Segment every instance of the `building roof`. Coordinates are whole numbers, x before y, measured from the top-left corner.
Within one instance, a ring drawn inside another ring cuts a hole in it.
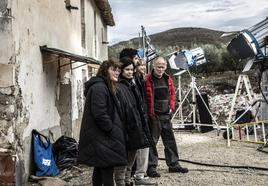
[[[111,12],[112,10],[108,0],[94,0],[95,3],[99,10],[100,10],[101,14],[102,17],[105,23],[110,26],[115,26],[115,22],[114,21],[112,12]]]

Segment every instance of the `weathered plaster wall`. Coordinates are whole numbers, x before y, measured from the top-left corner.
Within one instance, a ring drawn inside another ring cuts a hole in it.
[[[80,26],[80,15],[79,11],[68,11],[65,7],[64,1],[55,1],[51,0],[47,1],[37,1],[25,0],[23,1],[13,1],[12,11],[15,18],[13,25],[13,32],[15,44],[16,61],[19,66],[18,83],[20,87],[23,100],[23,104],[29,113],[29,123],[24,132],[23,137],[29,136],[32,129],[35,128],[41,131],[48,128],[53,127],[59,124],[59,115],[55,106],[56,99],[57,77],[57,64],[53,63],[43,66],[41,54],[39,46],[44,45],[51,47],[58,48],[75,53],[81,54],[80,39]]]
[[[9,5],[8,0],[1,0],[0,3],[0,40],[2,44],[0,44],[0,64],[8,64],[10,60],[12,49],[11,51],[12,45],[11,39],[11,34],[12,24],[11,26],[12,21],[12,17],[10,16]]]
[[[20,112],[25,114],[21,116],[17,123],[18,127],[17,135],[21,141],[22,156],[24,171],[24,179],[29,175],[29,167],[31,162],[30,155],[31,149],[30,145],[32,128],[45,133],[50,129],[54,134],[55,139],[61,135],[60,126],[60,116],[56,107],[57,89],[58,84],[57,77],[57,63],[51,63],[47,65],[43,65],[42,57],[39,47],[43,45],[50,47],[58,48],[75,53],[81,54],[80,39],[80,27],[79,20],[80,16],[79,11],[75,11],[69,12],[65,7],[64,1],[37,1],[26,0],[22,1],[12,1],[12,15],[14,18],[12,27],[14,46],[14,54],[16,54],[17,78],[17,83],[20,89],[22,107]]]
[[[45,1],[39,0],[35,1],[29,0],[0,0],[0,38],[1,42],[0,47],[0,79],[0,128],[1,132],[0,143],[8,147],[10,145],[17,153],[23,162],[23,166],[24,179],[28,176],[30,170],[31,132],[33,128],[46,134],[50,129],[54,134],[55,139],[61,135],[60,125],[62,113],[60,113],[57,106],[59,94],[60,86],[58,79],[57,62],[44,65],[39,47],[43,45],[68,51],[77,54],[93,57],[99,60],[107,59],[107,46],[102,44],[102,33],[101,28],[107,29],[103,23],[99,12],[91,0],[86,0],[86,21],[87,27],[86,32],[86,47],[84,50],[81,45],[81,20],[80,10],[66,10],[64,1],[47,0]],[[71,97],[70,101],[71,109],[70,113],[72,134],[78,140],[80,124],[83,108],[83,93],[82,69],[87,69],[86,66],[72,71],[69,82],[71,85]],[[97,37],[92,36],[95,32],[92,26],[94,18],[94,8],[96,13]],[[71,1],[73,6],[80,8],[80,1]],[[96,38],[95,46],[92,38]],[[81,64],[78,63],[73,66]]]
[[[102,29],[104,29],[104,34],[107,34],[107,26],[103,22],[100,13],[99,9],[94,4],[93,0],[85,0],[85,19],[86,41],[86,48],[82,50],[83,55],[92,57],[98,60],[102,61],[108,59],[108,51],[107,44],[102,44]],[[79,69],[74,70],[71,78],[72,90],[72,134],[75,139],[79,140],[79,135],[81,120],[83,112],[84,99],[83,90],[83,76],[81,68],[77,68]],[[94,18],[96,22],[96,28],[94,28]],[[95,13],[95,18],[93,17]]]
[[[90,56],[96,57],[95,58],[103,61],[108,59],[108,51],[107,44],[102,43],[103,39],[102,38],[102,32],[104,32],[104,36],[107,37],[105,34],[107,34],[107,26],[104,24],[102,19],[100,15],[100,11],[97,8],[93,2],[93,0],[85,0],[86,4],[85,5],[86,10],[85,14],[86,30],[86,39],[87,43],[86,44],[88,50],[87,53]],[[93,34],[95,34],[94,21],[96,24],[96,35]],[[94,18],[94,11],[96,15],[96,18]]]
[[[107,35],[107,28],[101,18],[99,11],[91,0],[85,0],[86,36],[86,49],[81,46],[81,10],[73,10],[70,11],[66,9],[64,0],[61,1],[49,0],[44,1],[40,0],[35,1],[29,0],[1,0],[0,3],[0,110],[0,146],[6,148],[13,148],[22,161],[22,169],[24,181],[30,173],[31,132],[33,128],[47,135],[49,130],[53,132],[55,140],[64,132],[61,127],[61,123],[65,123],[67,133],[78,140],[83,107],[83,81],[87,73],[87,66],[75,69],[71,73],[70,69],[62,68],[60,72],[60,80],[58,77],[58,66],[57,62],[43,64],[42,55],[39,47],[43,45],[50,47],[57,48],[77,54],[93,57],[99,60],[104,60],[108,57],[106,44],[102,44],[102,32]],[[71,1],[72,5],[80,8],[80,1]],[[70,100],[60,100],[60,96],[69,96]],[[66,87],[70,89],[69,93],[63,92]],[[94,18],[96,23],[96,29],[94,29]],[[65,103],[63,108],[58,104]],[[75,63],[73,67],[80,65],[79,63]],[[67,83],[67,87],[60,83]]]
[[[2,0],[0,3],[0,42],[1,40],[0,49],[0,148],[12,149],[14,143],[15,131],[14,133],[15,128],[15,124],[17,116],[17,112],[19,105],[19,97],[17,100],[18,90],[15,84],[15,67],[14,62],[12,58],[12,18],[10,14],[10,5],[8,0]]]

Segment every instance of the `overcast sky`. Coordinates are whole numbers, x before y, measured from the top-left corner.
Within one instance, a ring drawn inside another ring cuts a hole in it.
[[[109,0],[116,25],[107,29],[109,30],[108,37],[111,45],[118,42],[128,40],[137,36],[141,30],[141,25],[143,25],[148,35],[174,28],[185,27],[199,27],[212,29],[222,31],[232,31],[245,29],[252,26],[262,20],[268,17],[268,0],[191,0]]]

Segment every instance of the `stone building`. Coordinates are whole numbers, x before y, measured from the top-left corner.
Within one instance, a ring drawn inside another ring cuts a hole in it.
[[[7,150],[18,157],[21,161],[22,177],[25,182],[31,172],[31,131],[34,129],[46,135],[50,134],[55,140],[63,134],[78,139],[81,118],[83,110],[83,83],[93,75],[101,62],[108,58],[107,39],[107,27],[115,25],[110,5],[108,0],[25,0],[21,1],[15,0],[0,0],[0,134],[0,143],[1,151]]]

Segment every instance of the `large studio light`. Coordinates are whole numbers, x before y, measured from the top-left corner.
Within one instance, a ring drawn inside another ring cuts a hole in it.
[[[265,48],[267,44],[268,34],[268,18],[267,18],[253,26],[248,29],[245,29],[237,33],[235,33],[236,37],[231,40],[227,47],[228,52],[230,53],[232,57],[238,60],[243,59],[250,59],[249,61],[250,65],[247,64],[247,68],[249,69],[254,61],[258,61],[268,56],[267,55],[265,49]],[[231,34],[226,33],[221,36],[227,36]]]
[[[188,70],[188,68],[195,65],[198,66],[198,65],[206,63],[205,53],[203,49],[199,47],[194,49],[188,50],[184,49],[179,51],[172,54],[168,61],[170,61],[169,62],[171,69],[180,70],[180,69],[187,70]]]

